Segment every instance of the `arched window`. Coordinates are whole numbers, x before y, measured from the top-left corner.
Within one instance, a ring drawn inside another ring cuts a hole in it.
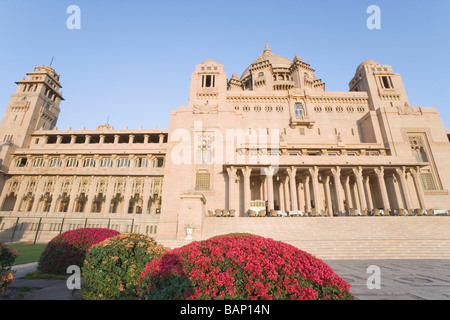
[[[303,117],[304,115],[304,109],[302,104],[300,103],[295,103],[295,116],[298,117]]]

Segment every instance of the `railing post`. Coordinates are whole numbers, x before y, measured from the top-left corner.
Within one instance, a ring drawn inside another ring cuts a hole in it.
[[[11,239],[11,244],[13,241],[14,237],[19,221],[20,217],[17,217],[17,218],[13,231]]]
[[[132,221],[130,233],[133,233],[134,223],[134,219],[132,219]]]
[[[39,218],[39,221],[35,236],[34,243],[35,245],[36,243],[39,231],[41,224],[42,218],[43,217]]]
[[[65,219],[66,218],[62,218],[61,226],[60,229],[59,234],[63,233],[62,232]]]
[[[107,227],[109,230],[110,226],[110,223],[111,219],[108,219],[108,223]]]

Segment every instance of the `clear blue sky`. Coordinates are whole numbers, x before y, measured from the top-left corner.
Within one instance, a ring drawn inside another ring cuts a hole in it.
[[[214,59],[224,65],[228,78],[234,73],[241,75],[245,68],[261,54],[267,41],[273,53],[292,59],[297,54],[316,70],[316,75],[324,81],[328,91],[348,91],[348,84],[360,62],[371,59],[391,66],[402,76],[411,105],[437,108],[447,129],[450,129],[450,114],[447,94],[450,88],[450,0],[418,1],[345,0],[318,1],[288,0],[168,1],[154,1],[132,0],[123,1],[9,0],[0,0],[0,113],[3,114],[10,97],[16,88],[14,81],[18,81],[37,65],[48,65],[54,56],[53,68],[60,74],[65,100],[61,106],[58,128],[93,129],[107,121],[116,128],[168,128],[170,111],[187,104],[191,73],[196,65],[207,59]],[[67,6],[77,4],[81,10],[81,30],[69,30],[66,26]],[[381,30],[369,30],[365,24],[369,16],[366,12],[368,5],[378,5],[381,9]]]

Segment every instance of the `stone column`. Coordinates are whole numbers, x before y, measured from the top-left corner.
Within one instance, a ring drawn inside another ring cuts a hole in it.
[[[268,209],[269,211],[274,209],[274,204],[273,185],[273,179],[274,169],[271,167],[264,169],[264,173],[266,177],[267,185],[268,205]]]
[[[92,207],[96,189],[96,186],[97,182],[95,177],[91,177],[90,182],[88,194],[88,198],[87,200],[85,213],[91,213],[92,211]]]
[[[314,169],[310,169],[311,178],[312,182],[313,190],[313,195],[316,212],[318,213],[319,210],[322,211],[322,203],[320,195],[319,183],[318,179],[319,173],[319,169],[316,167],[312,168]]]
[[[17,193],[16,202],[14,206],[13,212],[18,212],[20,208],[20,206],[25,195],[26,190],[29,179],[28,177],[22,177],[21,181],[20,186]]]
[[[297,169],[294,167],[289,168],[291,169],[287,169],[288,175],[289,175],[290,189],[291,210],[293,211],[297,211],[298,209],[297,189],[296,186],[296,173]]]
[[[331,196],[330,187],[330,176],[327,175],[325,178],[324,182],[325,186],[325,195],[327,206],[327,211],[326,213],[327,215],[332,217],[333,215],[333,209]]]
[[[38,183],[34,193],[34,200],[31,212],[34,213],[37,211],[40,200],[43,194],[43,188],[45,184],[45,179],[41,176],[39,176],[38,179]]]
[[[373,207],[373,203],[371,193],[370,184],[370,180],[369,176],[365,176],[363,179],[366,194],[367,206],[369,210],[375,209]]]
[[[352,198],[351,192],[349,184],[350,177],[349,176],[345,176],[344,179],[344,183],[346,202],[348,212],[351,208],[354,208]]]
[[[377,176],[378,181],[382,197],[383,205],[383,209],[385,210],[389,209],[389,200],[388,196],[385,182],[384,177],[384,168],[382,167],[378,168],[375,168],[375,172]],[[387,214],[388,214],[388,212],[384,212]]]
[[[62,178],[58,176],[56,176],[55,181],[55,185],[53,189],[52,196],[52,200],[49,213],[54,213],[56,208],[56,204],[58,199],[59,198],[62,185]]]
[[[231,168],[227,168],[228,178],[228,210],[232,209],[237,210],[235,203],[235,187],[236,181],[235,183],[236,177],[236,172],[237,172],[236,168],[232,167]]]
[[[131,196],[133,180],[129,177],[127,177],[126,180],[124,188],[124,194],[122,212],[124,214],[128,214],[129,205]]]
[[[73,212],[74,212],[75,199],[76,199],[78,192],[80,182],[78,177],[74,175],[72,183],[71,188],[69,199],[68,209],[68,213]]]
[[[311,205],[310,186],[310,176],[306,176],[304,180],[305,201],[305,207],[306,213],[311,212]]]
[[[282,180],[283,187],[284,201],[285,211],[289,211],[291,210],[290,199],[289,180],[289,177],[287,176],[283,176],[281,182]]]
[[[365,214],[365,209],[367,208],[367,204],[364,190],[363,181],[363,174],[362,169],[363,168],[359,167],[353,169],[356,178],[356,182],[359,196],[360,208],[362,214]]]
[[[284,197],[283,184],[281,180],[279,180],[278,181],[278,192],[279,206],[279,210],[284,211],[285,211],[285,204]],[[279,179],[279,175],[277,175],[277,178]]]
[[[250,207],[251,197],[251,189],[250,178],[252,171],[252,169],[248,167],[244,168],[246,169],[242,169],[242,171],[244,179],[244,213],[247,213]]]
[[[409,190],[406,179],[406,172],[405,168],[399,169],[401,168],[397,168],[396,171],[400,179],[401,185],[402,190],[405,201],[405,206],[407,210],[412,209],[411,197],[410,196]]]
[[[331,169],[333,176],[334,180],[335,188],[337,203],[337,207],[339,214],[343,213],[344,211],[342,193],[342,186],[340,176],[341,171],[340,167],[336,167],[338,168],[333,168]]]
[[[107,182],[107,189],[105,197],[105,204],[103,209],[103,213],[108,214],[109,214],[110,207],[112,198],[113,197],[114,187],[114,178],[110,176]],[[145,206],[146,209],[146,204],[144,199],[143,207],[143,211]],[[148,189],[148,186],[146,185],[144,186],[145,190]]]
[[[415,169],[411,169],[411,174],[413,178],[416,190],[416,191],[421,209],[427,209],[427,207],[423,190],[423,187],[421,182],[420,177],[419,169],[417,168]]]

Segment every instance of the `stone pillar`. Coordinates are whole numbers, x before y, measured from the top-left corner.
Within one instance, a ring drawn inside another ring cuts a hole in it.
[[[113,177],[109,177],[107,184],[108,184],[106,189],[105,202],[104,207],[102,211],[106,214],[109,214],[110,207],[112,198],[113,197],[114,187],[114,179]],[[144,201],[143,206],[143,213],[144,211],[144,207],[146,207],[145,203],[145,199]],[[146,184],[145,184],[144,188],[146,189],[148,188]]]
[[[399,169],[401,168],[397,168],[396,171],[400,179],[401,185],[402,190],[405,201],[405,209],[409,210],[410,209],[415,209],[413,208],[412,207],[411,199],[410,195],[409,190],[406,179],[406,172],[405,168]]]
[[[129,204],[131,196],[133,180],[129,177],[128,178],[127,176],[126,181],[124,188],[124,194],[122,212],[124,214],[128,214]]]
[[[411,174],[413,178],[416,190],[416,191],[421,209],[427,209],[427,207],[423,190],[422,184],[420,178],[420,172],[418,168],[411,170]]]
[[[284,193],[283,188],[283,184],[281,180],[279,180],[279,175],[277,175],[278,181],[278,192],[279,206],[279,210],[284,211],[285,211]]]
[[[33,205],[31,210],[32,214],[36,212],[41,198],[43,194],[43,188],[45,184],[45,179],[41,176],[39,176],[38,181],[37,188],[36,186]]]
[[[345,196],[346,200],[347,210],[349,210],[352,208],[354,208],[352,198],[351,192],[349,184],[350,177],[345,175],[344,180]]]
[[[343,201],[342,194],[342,186],[340,176],[341,171],[340,167],[336,167],[338,168],[333,168],[331,169],[333,176],[334,180],[336,197],[337,201],[337,209],[339,214],[343,213],[344,211]]]
[[[375,172],[377,176],[378,181],[382,197],[383,205],[383,209],[385,210],[389,209],[389,200],[388,196],[385,182],[384,177],[384,168],[382,167],[378,168],[375,168]],[[385,214],[388,214],[388,212],[385,212]]]
[[[330,177],[327,175],[325,178],[324,182],[325,186],[325,195],[327,206],[327,210],[326,215],[333,217],[333,209],[331,196],[330,187]]]
[[[164,134],[160,134],[159,137],[159,144],[163,144],[164,140]]]
[[[293,211],[297,211],[298,209],[297,189],[296,184],[296,173],[297,169],[294,167],[289,168],[291,169],[287,169],[288,175],[289,175],[290,189],[291,210]]]
[[[310,176],[306,176],[304,180],[305,201],[305,207],[306,213],[311,212],[311,205],[310,186]]]
[[[69,199],[68,209],[68,213],[73,212],[74,212],[75,199],[76,199],[78,193],[79,185],[80,182],[78,177],[74,176],[73,179],[72,183],[71,188]]]
[[[318,179],[319,173],[319,169],[316,167],[312,168],[314,169],[310,169],[311,178],[312,182],[313,190],[313,195],[316,212],[318,213],[319,210],[322,211],[322,203],[320,195],[319,183]]]
[[[363,174],[362,169],[363,168],[359,167],[353,169],[356,178],[356,182],[359,196],[360,208],[362,214],[364,213],[365,215],[365,209],[367,209],[367,204],[364,190],[363,181]]]
[[[54,213],[56,208],[56,204],[59,196],[60,196],[60,193],[62,185],[62,181],[61,177],[57,176],[55,179],[55,185],[53,189],[52,196],[52,200],[49,213]]]
[[[370,186],[370,180],[369,176],[365,176],[363,179],[366,194],[367,208],[370,210],[374,209],[373,207],[373,203],[372,198]]]
[[[274,169],[271,167],[264,169],[264,173],[266,177],[267,185],[268,205],[268,209],[269,211],[274,209],[274,204],[273,183],[273,179]]]
[[[25,195],[26,190],[29,179],[28,177],[22,177],[21,181],[20,186],[17,193],[16,202],[14,206],[13,212],[18,212],[20,208],[20,206]]]
[[[251,189],[250,178],[252,170],[252,169],[247,167],[244,169],[242,169],[242,171],[244,179],[244,213],[247,213],[250,207],[251,197]]]
[[[283,186],[284,201],[285,211],[287,211],[287,212],[291,210],[290,199],[289,181],[289,177],[287,176],[281,177]]]
[[[144,136],[144,144],[147,144],[149,140],[149,136],[150,135],[146,134]]]
[[[237,210],[235,199],[236,198],[235,194],[236,174],[237,170],[233,167],[229,168],[227,168],[228,178],[228,208],[226,209],[230,210],[232,209]]]
[[[92,212],[92,208],[93,202],[95,196],[96,186],[97,182],[95,177],[91,177],[90,182],[88,194],[88,198],[87,200],[85,213],[90,213]]]

